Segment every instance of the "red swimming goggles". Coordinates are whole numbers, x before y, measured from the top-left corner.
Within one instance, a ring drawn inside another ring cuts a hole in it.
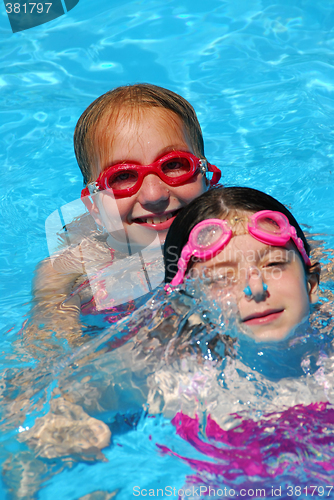
[[[89,184],[82,190],[81,197],[87,196],[101,190],[111,189],[116,199],[132,196],[139,191],[145,177],[150,174],[155,174],[164,182],[170,186],[179,186],[185,183],[201,171],[204,176],[206,172],[212,172],[213,174],[210,184],[214,185],[221,179],[221,171],[214,165],[209,164],[206,159],[201,159],[188,152],[174,151],[165,155],[156,161],[149,165],[130,164],[124,163],[114,165],[104,170],[99,176],[95,182]]]

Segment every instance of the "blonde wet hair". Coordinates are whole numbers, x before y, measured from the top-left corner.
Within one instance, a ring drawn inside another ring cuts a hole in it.
[[[180,118],[185,130],[188,139],[196,156],[204,158],[204,143],[201,128],[194,109],[187,100],[170,90],[150,84],[143,83],[118,87],[104,94],[91,103],[79,118],[74,133],[74,147],[77,161],[82,173],[85,184],[94,180],[97,173],[93,171],[97,161],[97,155],[102,142],[108,137],[108,143],[112,144],[113,137],[112,130],[119,118],[130,117],[140,118],[140,110],[147,108],[162,108],[170,111]]]

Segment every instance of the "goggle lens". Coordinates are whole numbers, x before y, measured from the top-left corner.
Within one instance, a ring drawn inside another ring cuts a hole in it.
[[[162,172],[166,177],[173,178],[181,177],[188,174],[192,171],[192,166],[187,158],[176,158],[167,161],[163,163],[160,168]]]
[[[196,248],[203,250],[207,250],[215,246],[221,239],[224,233],[224,231],[222,227],[215,224],[209,224],[204,227],[198,232],[194,236],[193,242]]]
[[[138,181],[138,172],[133,169],[125,170],[117,169],[110,173],[107,179],[107,186],[111,189],[119,191],[130,189],[135,186]]]
[[[264,216],[257,219],[256,224],[257,229],[261,230],[265,233],[273,235],[281,235],[281,234],[286,232],[287,226],[285,219],[278,217],[277,217]]]

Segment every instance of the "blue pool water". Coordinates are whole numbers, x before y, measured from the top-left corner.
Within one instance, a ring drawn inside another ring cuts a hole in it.
[[[181,94],[193,104],[203,129],[207,159],[222,169],[222,183],[245,185],[266,191],[290,207],[297,219],[312,236],[325,269],[322,291],[323,299],[333,300],[334,197],[333,134],[334,86],[334,14],[332,2],[317,0],[263,0],[213,1],[132,1],[81,0],[71,12],[45,25],[13,34],[3,5],[0,12],[1,48],[1,107],[0,111],[2,182],[1,207],[3,233],[0,260],[3,275],[0,336],[3,370],[25,366],[25,354],[13,356],[12,343],[18,336],[30,307],[32,277],[35,265],[49,254],[45,234],[45,219],[61,206],[78,198],[82,187],[81,175],[73,154],[72,137],[77,119],[91,101],[108,90],[119,85],[145,81],[169,88]],[[36,495],[37,500],[76,500],[99,489],[110,493],[118,490],[117,500],[132,498],[132,486],[156,488],[171,484],[178,489],[189,483],[195,469],[189,463],[170,454],[157,451],[157,444],[177,451],[178,455],[202,460],[200,452],[178,434],[170,418],[141,418],[136,431],[118,433],[113,445],[104,450],[109,462],[90,463],[81,459],[71,469],[47,460],[42,476],[43,487]],[[3,432],[6,452],[1,452],[1,460],[8,460],[8,453],[15,453],[20,447]],[[303,467],[300,461],[296,471],[289,470],[290,476],[302,477]],[[8,483],[0,485],[0,499],[8,495]],[[319,472],[317,485],[334,475]],[[40,416],[47,412],[47,407],[41,407]],[[24,498],[36,498],[28,492]],[[199,481],[204,481],[198,468]]]

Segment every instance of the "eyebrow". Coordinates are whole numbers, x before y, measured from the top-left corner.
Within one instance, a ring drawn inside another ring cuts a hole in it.
[[[262,251],[261,250],[257,251],[257,255],[258,255],[260,259],[264,257],[271,252],[276,251],[282,251],[289,252],[291,251],[283,246],[271,246],[270,244],[267,248]]]
[[[156,161],[168,153],[175,151],[188,152],[189,152],[189,147],[184,147],[184,145],[180,145],[182,144],[178,145],[168,146],[159,151],[159,153],[156,157],[155,161]]]

